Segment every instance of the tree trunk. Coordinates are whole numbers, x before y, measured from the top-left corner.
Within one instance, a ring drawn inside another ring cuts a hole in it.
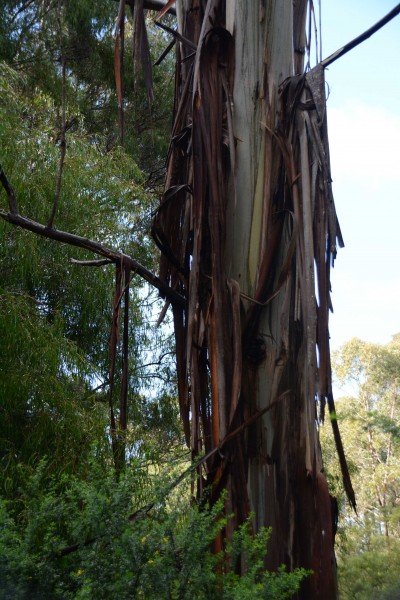
[[[254,510],[254,527],[273,527],[266,561],[271,570],[283,563],[290,569],[297,567],[311,568],[314,574],[303,587],[298,598],[337,598],[334,550],[334,507],[323,472],[317,425],[317,402],[323,412],[326,398],[332,404],[328,325],[330,265],[336,254],[336,240],[341,240],[332,198],[326,124],[323,67],[318,67],[303,76],[307,1],[181,0],[176,5],[181,40],[178,50],[175,115],[165,194],[154,222],[154,233],[162,252],[161,277],[187,300],[187,307],[174,309],[180,406],[186,437],[194,456],[220,446],[198,475],[197,494],[209,485],[215,498],[223,488],[228,490],[226,509],[239,524]]]

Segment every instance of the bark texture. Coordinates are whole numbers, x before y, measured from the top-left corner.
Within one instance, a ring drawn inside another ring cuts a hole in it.
[[[186,306],[174,306],[180,408],[186,436],[194,458],[201,452],[209,453],[234,431],[238,432],[203,464],[196,483],[198,496],[209,486],[215,498],[224,487],[228,490],[227,509],[240,524],[252,509],[255,513],[255,527],[272,526],[267,562],[270,569],[285,563],[290,569],[301,566],[314,571],[298,597],[329,600],[337,597],[334,551],[335,505],[324,478],[318,436],[318,406],[322,419],[326,400],[334,418],[329,347],[330,267],[342,240],[332,197],[325,105],[325,84],[322,64],[304,75],[306,1],[181,0],[176,6],[181,40],[177,47],[175,113],[165,193],[154,221],[153,234],[162,252],[160,278],[186,300]],[[335,418],[332,420],[349,498],[355,504]]]

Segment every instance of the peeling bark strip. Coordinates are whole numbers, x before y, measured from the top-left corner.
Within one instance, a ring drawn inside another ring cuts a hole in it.
[[[139,77],[140,65],[142,66],[143,76],[148,98],[150,103],[154,101],[153,82],[151,60],[150,52],[143,8],[145,4],[143,0],[136,0],[134,4],[131,8],[133,16],[133,30],[134,34],[133,55],[135,86],[137,86]]]

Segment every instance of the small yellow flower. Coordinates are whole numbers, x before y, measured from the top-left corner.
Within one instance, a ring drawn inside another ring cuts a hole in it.
[[[141,543],[143,544],[147,541],[147,537],[146,536],[141,539]]]
[[[154,560],[150,559],[146,562],[150,565],[154,564]]]
[[[164,537],[165,538],[162,538],[163,543],[168,543],[168,538]]]
[[[77,575],[80,576],[85,572],[81,569],[78,569],[77,571]]]

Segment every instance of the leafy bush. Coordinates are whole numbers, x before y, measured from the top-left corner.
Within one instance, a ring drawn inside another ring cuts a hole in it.
[[[289,574],[283,567],[276,573],[268,573],[264,567],[269,531],[263,529],[253,537],[249,520],[235,532],[232,542],[220,553],[212,552],[213,542],[228,522],[222,515],[223,498],[212,507],[190,506],[185,488],[179,489],[180,495],[168,499],[165,491],[170,485],[170,479],[161,473],[152,473],[144,466],[133,460],[126,473],[116,480],[112,472],[106,475],[94,464],[86,481],[67,475],[45,479],[46,468],[43,463],[30,479],[18,502],[22,507],[18,512],[12,504],[3,502],[0,506],[0,578],[2,585],[1,600],[68,599],[121,599],[142,598],[147,600],[178,599],[184,600],[222,598],[226,600],[242,600],[257,598],[277,599],[291,597],[307,574],[301,568]],[[240,556],[243,575],[234,572]]]

